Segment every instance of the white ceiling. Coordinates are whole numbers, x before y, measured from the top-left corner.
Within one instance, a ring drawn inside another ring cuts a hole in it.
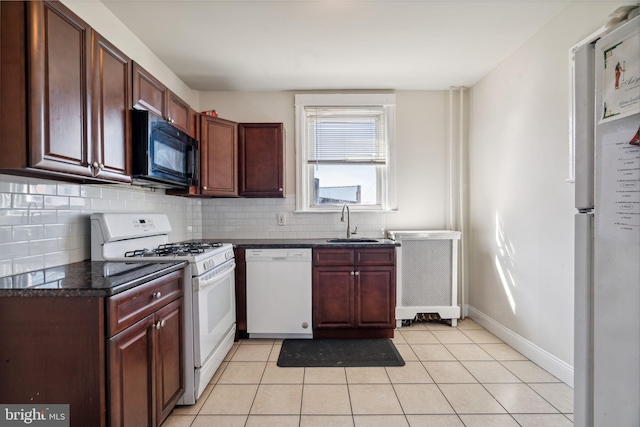
[[[173,71],[192,89],[202,91],[343,90],[374,89],[413,90],[437,90],[455,86],[472,86],[561,11],[568,3],[555,0],[498,1],[468,0],[431,1],[351,0],[228,1],[148,0],[103,0],[104,4]]]

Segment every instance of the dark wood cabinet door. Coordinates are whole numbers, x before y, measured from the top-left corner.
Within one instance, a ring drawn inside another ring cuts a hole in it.
[[[214,117],[202,115],[200,125],[200,186],[202,195],[234,197],[238,195],[237,183],[238,179],[238,154],[237,123]]]
[[[395,265],[395,248],[364,248],[362,249],[355,249],[354,263],[358,266],[370,266],[379,265],[377,266],[386,265],[391,266]]]
[[[355,299],[355,326],[359,328],[395,328],[395,268],[392,266],[378,266],[376,267],[357,267],[355,274],[356,278],[354,287]]]
[[[92,30],[92,112],[93,156],[92,163],[95,177],[131,183],[131,131],[130,127],[131,91],[131,60],[119,50],[96,32]]]
[[[157,79],[134,61],[132,65],[133,71],[133,79],[132,83],[133,99],[133,104],[134,108],[151,111],[157,115],[164,118],[167,110],[167,102],[168,98],[167,93],[167,88]]]
[[[154,370],[154,336],[155,330],[154,315],[150,315],[129,328],[109,339],[109,370],[108,374],[110,397],[110,427],[126,427],[130,426],[151,427],[156,426]]]
[[[189,134],[189,124],[190,118],[189,113],[190,109],[189,105],[175,94],[169,90],[167,90],[167,97],[168,95],[166,117],[168,121],[178,128]]]
[[[352,267],[354,264],[354,250],[343,248],[336,248],[332,249],[320,249],[312,251],[313,263],[314,266],[348,266]]]
[[[28,24],[27,28],[28,52],[28,87],[30,159],[30,167],[51,171],[86,176],[94,175],[88,161],[92,156],[89,140],[90,136],[89,103],[90,73],[89,60],[91,52],[91,28],[68,9],[59,2],[28,2]]]
[[[240,123],[239,128],[239,135],[238,139],[239,151],[239,195],[246,197],[285,197],[285,151],[284,128],[282,123]]]
[[[156,330],[156,401],[157,425],[161,424],[169,415],[178,400],[184,393],[184,365],[183,348],[184,342],[183,325],[183,298],[179,298],[161,309],[156,314],[156,325],[160,325]]]
[[[353,267],[344,266],[340,267],[314,267],[313,272],[312,290],[313,294],[313,329],[321,329],[352,328],[355,326],[354,321],[354,295],[353,290],[354,276]]]

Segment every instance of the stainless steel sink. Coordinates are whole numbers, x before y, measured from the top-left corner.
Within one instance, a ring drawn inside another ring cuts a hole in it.
[[[379,241],[374,239],[358,238],[351,238],[345,239],[338,238],[334,239],[328,239],[327,242],[332,243],[378,243]]]

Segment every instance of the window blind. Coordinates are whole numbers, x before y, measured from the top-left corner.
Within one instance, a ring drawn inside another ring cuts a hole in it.
[[[387,158],[387,137],[384,107],[305,107],[306,120],[307,154],[307,161],[311,164],[339,164],[348,163],[371,164],[386,164]]]

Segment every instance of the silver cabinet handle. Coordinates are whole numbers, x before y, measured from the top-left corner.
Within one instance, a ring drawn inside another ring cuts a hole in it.
[[[160,320],[162,321],[159,321],[154,325],[157,330],[158,328],[158,330],[163,327],[164,327],[166,322],[165,320]]]
[[[156,292],[152,294],[153,298],[160,299],[162,295],[161,292]]]

